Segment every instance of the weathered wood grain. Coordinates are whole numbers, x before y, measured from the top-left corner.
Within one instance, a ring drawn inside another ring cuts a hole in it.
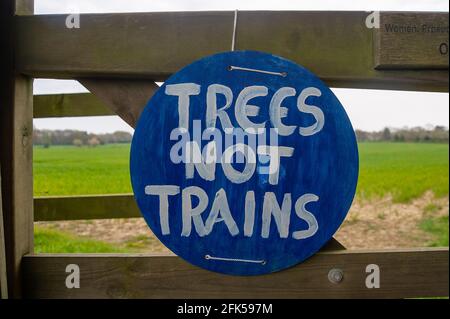
[[[34,199],[34,211],[35,221],[79,220],[96,219],[123,218],[142,217],[134,199],[132,194],[120,194],[116,195],[97,195],[75,196],[51,197],[38,197]]]
[[[24,16],[25,15],[33,15],[34,9],[34,0],[15,0],[15,13],[18,15]]]
[[[5,244],[4,235],[3,206],[2,202],[1,183],[1,174],[0,176],[0,299],[7,299],[8,297],[7,281],[6,258]],[[1,173],[1,166],[0,171]]]
[[[0,61],[0,68],[3,72],[0,72],[0,158],[0,198],[6,198],[5,203],[0,203],[0,219],[1,227],[8,222],[3,216],[3,206],[6,214],[6,209],[9,209],[8,199],[12,196],[9,184],[6,182],[10,180],[10,173],[6,171],[12,166],[9,162],[11,158],[9,154],[11,145],[9,137],[11,133],[12,116],[11,111],[13,84],[11,70],[12,66],[13,52],[10,46],[12,41],[11,32],[12,28],[11,24],[11,13],[13,10],[13,1],[0,1],[0,20],[4,23],[4,27],[0,28],[0,40],[3,47],[3,57]],[[4,247],[5,257],[0,256],[0,264],[1,270],[0,278],[1,298],[5,292],[6,285],[4,277],[4,272],[6,269],[6,253]],[[6,234],[0,234],[3,241],[2,245],[5,247],[5,238]]]
[[[33,118],[64,117],[92,116],[113,115],[117,115],[107,107],[104,102],[94,95],[90,93],[75,93],[73,94],[61,94],[35,95],[33,98],[34,107],[33,114]]]
[[[246,277],[222,275],[195,267],[177,257],[168,255],[29,255],[24,257],[24,295],[29,298],[253,298],[392,298],[448,296],[449,285],[448,276],[448,248],[436,249],[401,250],[389,251],[358,251],[322,252],[315,255],[303,263],[287,270],[267,275]],[[65,284],[65,269],[68,264],[77,264],[80,268],[80,289],[66,289]],[[367,289],[365,283],[367,274],[366,269],[367,264],[378,264],[381,271],[380,289]],[[334,268],[341,268],[344,273],[344,280],[338,284],[331,283],[327,277],[329,271]]]
[[[196,268],[173,256],[81,256],[73,255],[57,256],[28,255],[23,258],[23,290],[26,297],[120,298],[124,297],[217,298],[238,297],[274,298],[323,297],[407,297],[448,296],[448,249],[430,249],[421,251],[364,252],[347,252],[319,253],[303,264],[283,272],[259,277],[233,277],[216,274]],[[29,75],[64,78],[110,77],[164,79],[184,65],[202,56],[229,49],[231,38],[232,13],[151,13],[141,14],[84,15],[82,19],[89,27],[76,30],[64,28],[65,16],[17,17],[18,39],[16,52],[17,70]],[[373,30],[366,30],[363,23],[366,13],[356,12],[328,13],[306,12],[242,12],[239,19],[237,49],[254,49],[273,52],[298,62],[315,72],[331,86],[342,87],[448,91],[448,69],[429,61],[398,64],[403,69],[383,70],[383,64],[373,60]],[[14,77],[13,103],[25,105],[12,112],[0,113],[16,119],[23,116],[24,123],[18,120],[1,130],[8,133],[14,138],[9,149],[19,158],[4,175],[11,189],[2,191],[8,195],[8,241],[13,239],[14,295],[18,296],[17,276],[23,254],[30,251],[30,215],[30,191],[28,124],[32,107],[29,79],[25,77]],[[80,264],[82,276],[82,289],[65,289],[65,266],[69,263]],[[370,263],[379,264],[382,272],[381,289],[365,289],[365,266]],[[344,281],[337,285],[328,282],[327,275],[330,268],[343,268],[345,274]],[[127,118],[135,122],[137,112],[133,111]],[[100,89],[97,94],[105,99],[107,90]],[[2,154],[2,164],[13,156]],[[26,167],[23,173],[17,172],[23,163]]]
[[[32,119],[33,99],[32,80],[25,76],[19,75],[15,77],[14,88],[14,100],[12,112],[13,114],[13,130],[11,135],[12,139],[11,165],[8,169],[12,169],[10,183],[11,191],[8,210],[5,212],[7,217],[6,232],[10,234],[7,240],[7,250],[9,250],[10,258],[9,268],[10,274],[8,280],[10,284],[10,295],[15,298],[21,297],[21,266],[22,256],[33,251],[33,186],[32,163],[32,138],[33,126]]]
[[[145,80],[121,80],[89,79],[81,79],[82,84],[89,88],[92,93],[53,94],[39,95],[35,95],[33,99],[34,107],[33,118],[64,117],[93,116],[118,115],[131,126],[134,127],[141,112],[150,98],[156,91],[158,87],[153,81]]]
[[[416,13],[395,12],[380,14],[380,28],[376,30],[375,45],[376,45],[375,58],[376,69],[441,69],[448,70],[449,64],[448,46],[449,44],[449,18],[448,13]]]
[[[86,14],[81,16],[81,28],[68,30],[65,26],[65,15],[44,15],[24,17],[16,17],[17,33],[17,48],[15,57],[18,71],[36,77],[67,78],[144,78],[158,81],[163,80],[184,66],[204,56],[230,50],[234,12],[173,12],[168,13]],[[261,50],[285,57],[304,66],[316,74],[332,87],[342,87],[407,90],[448,91],[448,70],[376,70],[374,58],[374,30],[366,28],[365,21],[368,12],[302,12],[244,11],[239,13],[236,40],[236,50]]]
[[[145,80],[82,79],[79,81],[93,93],[52,94],[34,96],[34,118],[59,117],[96,116],[115,115],[119,116],[132,127],[134,128],[141,112],[151,97],[159,87],[153,81]]]
[[[158,87],[153,81],[145,80],[92,79],[80,79],[79,81],[95,95],[103,101],[108,108],[118,115],[127,123],[134,128],[142,111],[150,98],[156,91]]]
[[[29,14],[28,9],[33,7],[33,2],[30,0],[2,1],[0,17],[5,26],[1,33],[2,49],[5,53],[5,57],[1,62],[1,70],[0,75],[3,81],[0,90],[0,160],[2,179],[2,192],[5,236],[6,256],[8,275],[8,297],[16,298],[20,297],[22,284],[21,271],[22,256],[33,251],[33,195],[32,164],[33,98],[32,81],[30,77],[15,73],[14,62],[13,14]]]

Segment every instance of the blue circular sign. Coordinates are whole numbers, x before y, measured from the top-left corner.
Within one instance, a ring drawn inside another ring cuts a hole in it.
[[[282,270],[303,261],[315,253],[330,240],[343,221],[351,205],[355,192],[358,174],[358,152],[354,131],[342,105],[329,88],[313,74],[304,68],[281,57],[254,51],[238,51],[221,53],[206,57],[187,66],[169,78],[152,97],[141,114],[132,140],[130,166],[132,185],[137,203],[148,225],[161,242],[176,254],[194,265],[217,272],[236,275],[258,275]]]

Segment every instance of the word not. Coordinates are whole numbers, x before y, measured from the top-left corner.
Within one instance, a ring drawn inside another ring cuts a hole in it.
[[[202,216],[209,204],[208,194],[201,188],[196,186],[185,187],[181,192],[182,208],[182,227],[181,236],[190,237],[193,223],[198,236],[203,237],[211,234],[215,224],[223,222],[226,226],[231,236],[237,236],[241,232],[232,215],[225,190],[221,188],[216,193],[208,215],[205,222]],[[280,238],[289,238],[291,215],[293,203],[290,193],[285,193],[280,207],[274,192],[266,192],[263,197],[261,238],[269,238],[271,222],[273,217]],[[162,235],[170,235],[169,215],[169,196],[174,196],[180,194],[180,187],[175,185],[147,185],[145,189],[145,194],[159,196],[159,216]],[[292,233],[292,238],[299,240],[311,237],[316,233],[319,227],[315,216],[306,209],[306,204],[319,201],[319,197],[313,194],[304,194],[295,201],[294,208],[297,217],[306,222],[309,227],[305,230],[297,230]],[[247,191],[245,198],[244,209],[245,219],[243,227],[243,237],[250,237],[254,236],[255,212],[255,191]],[[198,204],[193,206],[194,201]]]
[[[171,159],[176,163],[185,162],[185,175],[186,179],[193,179],[195,170],[202,179],[209,181],[215,180],[216,172],[216,164],[220,162],[223,172],[229,181],[236,184],[241,184],[247,181],[254,175],[257,165],[257,154],[260,162],[265,161],[268,165],[269,184],[277,186],[279,178],[279,168],[282,157],[292,157],[294,153],[294,148],[283,146],[259,145],[255,153],[252,146],[241,143],[234,144],[227,147],[224,152],[218,151],[220,147],[215,141],[209,142],[202,151],[195,141],[189,141],[184,144],[174,145],[171,150]],[[242,171],[237,170],[233,167],[232,163],[246,163]],[[183,155],[174,155],[179,153]]]

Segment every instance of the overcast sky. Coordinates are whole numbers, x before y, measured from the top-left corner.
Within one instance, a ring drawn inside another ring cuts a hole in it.
[[[376,0],[339,0],[335,1],[327,0],[300,1],[288,0],[173,0],[35,0],[35,14],[64,13],[135,12],[170,11],[235,10],[358,10],[371,11],[375,10],[396,11],[449,11],[448,1],[434,0]],[[449,126],[449,93],[435,93],[342,89],[333,89],[349,115],[355,129],[379,130],[386,126],[391,127],[438,125]],[[33,121],[37,128],[58,129],[75,129],[98,133],[119,130],[133,131],[130,127],[116,116],[106,116],[104,117],[91,117],[44,119],[37,119]],[[50,80],[36,79],[34,89],[35,94],[84,92],[88,91],[75,81]]]

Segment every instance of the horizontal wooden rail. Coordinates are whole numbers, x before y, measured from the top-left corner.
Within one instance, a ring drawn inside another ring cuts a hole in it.
[[[96,195],[74,196],[50,197],[40,197],[34,198],[34,221],[40,221],[78,220],[95,219],[129,218],[142,216],[134,200],[133,195],[129,194],[118,194],[116,195]]]
[[[79,29],[67,29],[65,23],[66,15],[17,16],[15,20],[17,31],[15,57],[17,71],[36,77],[65,78],[107,77],[140,78],[163,80],[184,66],[201,57],[231,49],[234,12],[173,12],[166,13],[86,14],[81,15]],[[382,34],[383,29],[371,29],[366,26],[367,12],[349,12],[239,11],[236,40],[236,50],[259,50],[282,56],[305,66],[333,87],[439,91],[448,92],[448,56],[438,57],[440,45],[446,42],[448,47],[448,34],[444,35],[420,34],[408,38],[406,42],[402,33]],[[448,21],[448,13],[412,13],[403,14],[399,21],[418,24],[424,21]],[[382,54],[385,45],[392,56],[397,50],[403,50],[405,59],[400,59],[395,55],[392,59]],[[382,21],[388,21],[390,16],[397,22],[398,13],[381,13]],[[425,52],[424,57],[418,56],[418,52]]]
[[[38,95],[34,95],[33,100],[33,118],[60,117],[95,116],[106,115],[117,115],[112,111],[99,99],[94,95],[90,93],[74,93],[72,94],[60,94]]]
[[[267,275],[244,277],[223,275],[207,271],[191,265],[177,257],[168,255],[37,255],[28,255],[23,258],[23,272],[24,294],[26,298],[253,298],[397,298],[449,296],[448,248],[430,249],[379,251],[356,251],[320,252],[301,264],[287,270]],[[80,269],[80,289],[66,289],[65,282],[67,274],[65,270],[68,264],[77,264]],[[380,269],[380,288],[367,288],[365,283],[367,275],[366,266],[370,264],[377,264]],[[340,268],[344,273],[344,280],[337,284],[329,282],[328,273],[332,268]]]

